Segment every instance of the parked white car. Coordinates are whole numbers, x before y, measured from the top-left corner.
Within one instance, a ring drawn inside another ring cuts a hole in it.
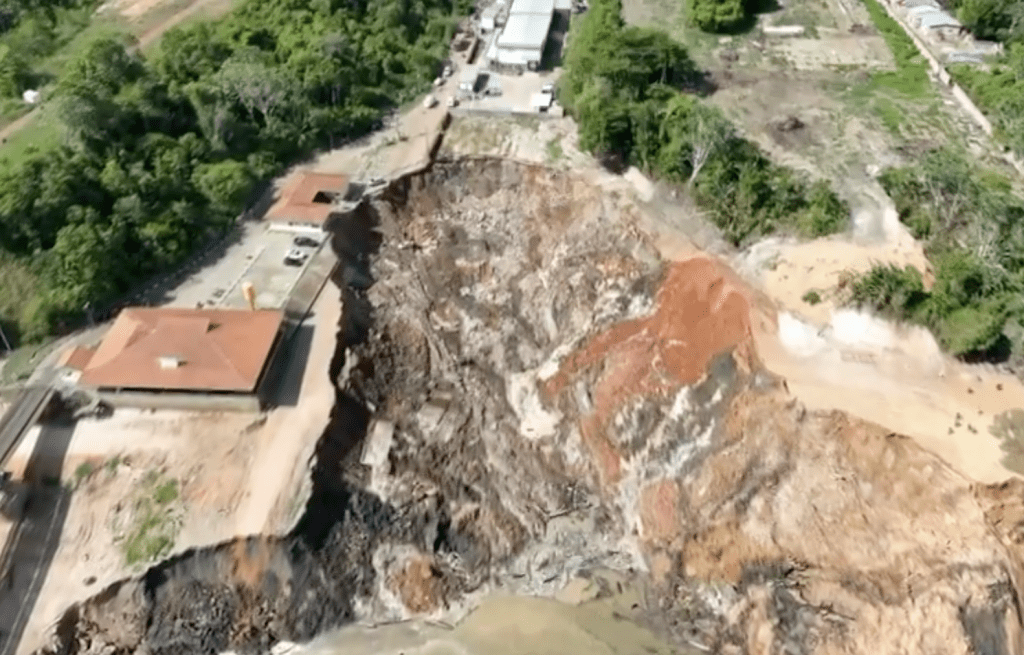
[[[424,108],[429,109],[434,107],[439,103],[436,97],[432,95],[428,95],[425,99],[423,103]]]

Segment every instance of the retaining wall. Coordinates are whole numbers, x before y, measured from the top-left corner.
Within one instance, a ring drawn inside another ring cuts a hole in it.
[[[257,413],[261,411],[261,402],[255,394],[222,395],[169,392],[112,392],[102,391],[97,394],[102,401],[115,408],[170,409],[193,411],[228,411]]]

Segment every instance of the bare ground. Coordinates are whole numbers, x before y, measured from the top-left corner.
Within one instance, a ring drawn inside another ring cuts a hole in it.
[[[252,533],[287,530],[303,502],[301,487],[306,483],[308,459],[329,418],[335,395],[326,370],[334,350],[340,303],[337,293],[325,293],[317,300],[311,320],[316,324],[307,364],[297,369],[302,376],[298,405],[276,408],[265,415],[133,410],[117,410],[111,418],[78,421],[66,455],[53,471],[73,492],[66,522],[60,535],[60,542],[18,652],[27,653],[38,648],[49,624],[72,602],[86,598],[103,587],[152,563],[147,556],[129,564],[127,555],[133,535],[137,535],[147,507],[156,507],[152,539],[166,534],[171,541],[164,550],[156,551],[157,544],[143,537],[139,553],[166,555]],[[15,479],[21,478],[41,430],[37,429],[25,439],[9,465]],[[175,482],[178,496],[167,504],[152,503],[157,487]],[[12,523],[0,518],[0,529],[5,533]]]

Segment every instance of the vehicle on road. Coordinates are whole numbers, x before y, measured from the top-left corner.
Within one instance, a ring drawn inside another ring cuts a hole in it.
[[[430,109],[437,105],[438,101],[436,97],[432,95],[428,95],[424,100],[423,104],[424,108]]]
[[[458,99],[453,96],[448,98],[447,103],[446,103],[448,107],[454,107],[458,106]]]
[[[320,241],[318,239],[308,236],[300,236],[302,235],[294,237],[293,244],[300,247],[316,247],[320,245]]]
[[[292,266],[302,266],[308,257],[306,253],[297,249],[291,249],[286,255],[283,261],[285,265]]]

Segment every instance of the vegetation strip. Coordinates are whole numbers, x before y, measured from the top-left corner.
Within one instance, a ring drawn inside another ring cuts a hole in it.
[[[561,84],[562,100],[578,122],[581,147],[594,153],[610,168],[633,164],[655,176],[684,185],[732,244],[743,245],[773,232],[788,232],[807,237],[823,236],[847,228],[849,209],[824,181],[808,181],[787,168],[772,163],[755,145],[740,137],[722,114],[681,90],[699,91],[703,79],[684,47],[660,31],[623,25],[619,0],[597,0],[582,20],[582,25],[574,31]]]

